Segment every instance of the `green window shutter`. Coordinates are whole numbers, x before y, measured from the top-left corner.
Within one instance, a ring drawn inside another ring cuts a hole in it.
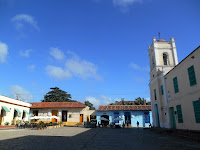
[[[196,79],[195,73],[194,66],[192,66],[188,68],[188,72],[190,84],[190,86],[192,86],[196,84],[197,84]]]
[[[196,121],[196,123],[200,123],[200,100],[196,100],[198,101],[193,101],[194,112]]]
[[[164,93],[163,88],[163,84],[161,87],[161,93],[163,96]]]
[[[174,79],[173,77],[174,90],[175,93],[178,93],[179,92],[178,81],[176,76]]]
[[[154,89],[154,92],[155,100],[157,100],[156,93],[156,89]]]
[[[178,121],[178,123],[183,123],[182,111],[181,106],[182,105],[177,105],[176,107],[177,111]]]

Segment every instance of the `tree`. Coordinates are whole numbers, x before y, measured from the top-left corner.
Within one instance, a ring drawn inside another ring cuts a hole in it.
[[[75,100],[71,100],[72,96],[71,98],[71,94],[67,94],[67,92],[59,89],[58,87],[53,87],[55,88],[49,88],[53,91],[49,91],[44,97],[44,100],[40,100],[43,102],[75,102]]]
[[[142,100],[139,96],[138,98],[136,98],[134,102],[136,106],[137,105],[144,105],[144,103],[145,99],[143,97]]]
[[[85,105],[89,107],[91,111],[92,110],[95,110],[95,107],[93,107],[93,104],[87,100],[86,102],[85,100]]]

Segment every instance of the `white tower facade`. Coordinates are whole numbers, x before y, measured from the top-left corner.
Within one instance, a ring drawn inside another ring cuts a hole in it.
[[[161,127],[170,128],[169,114],[167,96],[167,90],[165,84],[165,80],[164,75],[166,74],[178,64],[178,60],[175,42],[173,37],[170,41],[166,41],[162,39],[156,40],[156,38],[153,38],[153,41],[151,46],[149,46],[148,53],[149,51],[150,69],[150,81],[149,85],[151,98],[152,109],[153,123],[154,126]]]

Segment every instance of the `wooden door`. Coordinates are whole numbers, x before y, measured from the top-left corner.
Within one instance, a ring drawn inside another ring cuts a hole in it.
[[[52,110],[52,116],[57,116],[58,110]],[[53,118],[52,117],[52,122],[57,122],[57,119]]]
[[[65,122],[67,121],[67,111],[62,111],[62,121]]]
[[[80,122],[83,122],[83,114],[80,114]]]

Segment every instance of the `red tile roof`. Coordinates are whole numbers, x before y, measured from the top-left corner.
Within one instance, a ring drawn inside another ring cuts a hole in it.
[[[117,111],[124,110],[146,110],[150,111],[151,109],[151,105],[106,105],[104,106],[99,106],[98,111],[110,111],[119,110]]]
[[[30,103],[32,104],[31,108],[84,108],[87,106],[79,102],[41,102],[39,103]]]
[[[165,42],[167,40],[162,39],[160,39],[156,41],[160,42]]]

